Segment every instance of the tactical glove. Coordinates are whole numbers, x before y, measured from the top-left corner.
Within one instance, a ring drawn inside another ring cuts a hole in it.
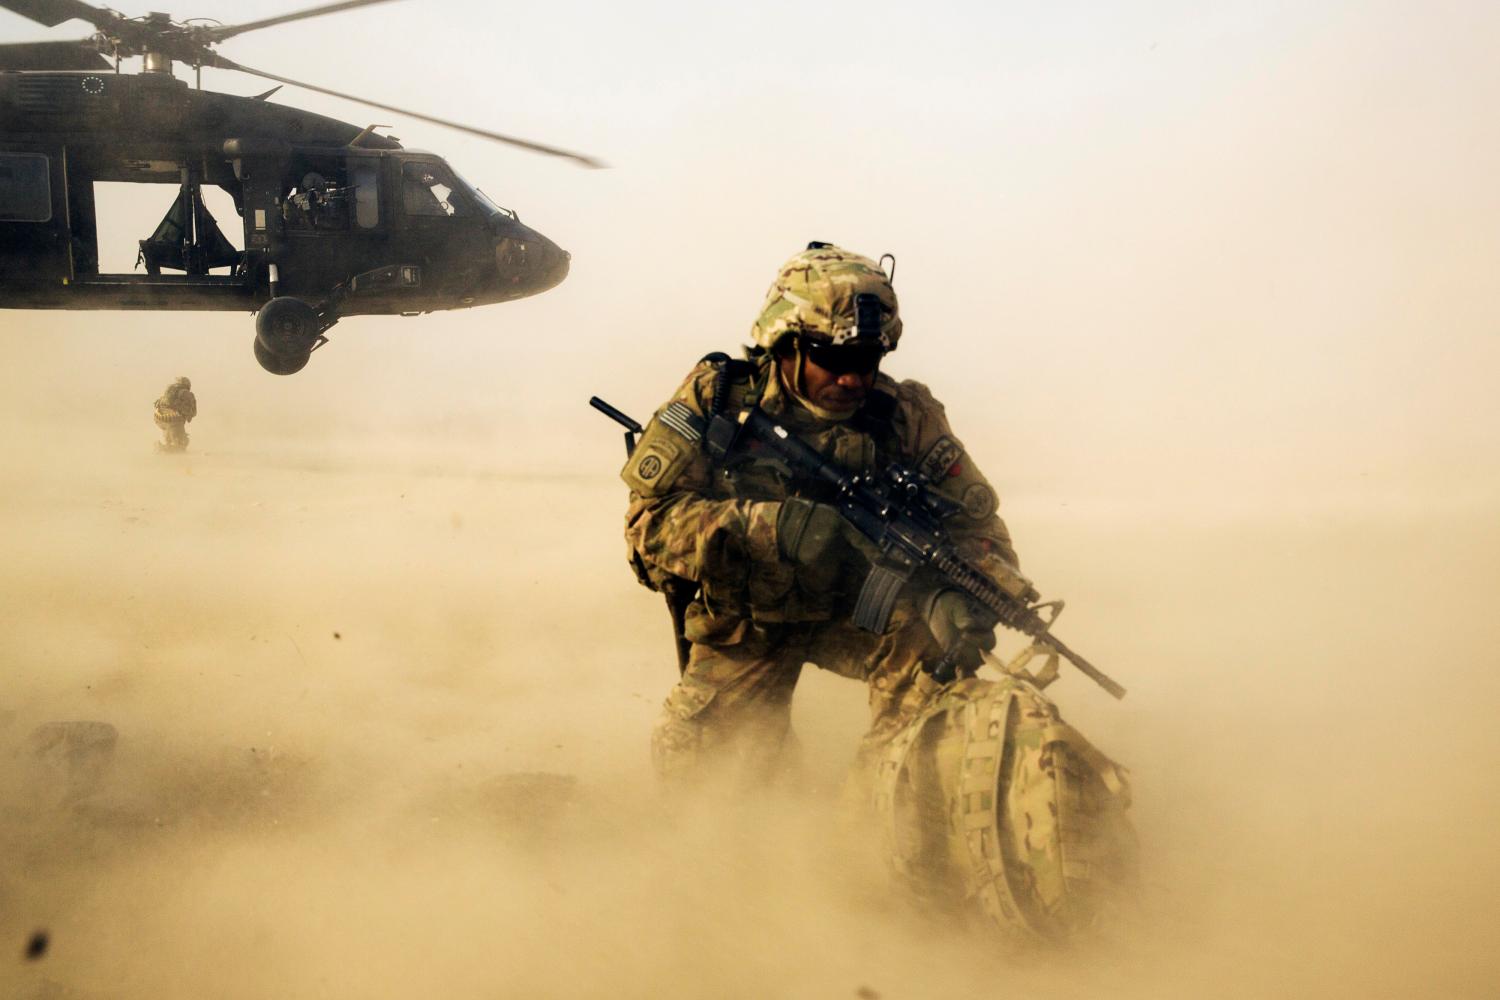
[[[868,568],[878,555],[877,548],[847,522],[836,507],[798,497],[793,497],[781,502],[777,518],[776,532],[779,554],[796,568],[797,578],[803,588],[813,593],[826,593],[851,580],[856,567]]]
[[[930,631],[948,657],[962,670],[971,671],[978,668],[983,662],[982,651],[992,651],[996,644],[995,627],[998,621],[992,613],[963,592],[955,589],[944,589],[934,593],[927,603],[926,615]]]
[[[781,555],[791,563],[804,568],[826,566],[830,561],[840,559],[846,554],[848,526],[838,510],[832,506],[798,497],[792,497],[782,502],[776,525],[777,544]]]

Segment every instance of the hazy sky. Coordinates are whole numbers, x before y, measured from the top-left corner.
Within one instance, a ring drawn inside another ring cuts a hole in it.
[[[1500,404],[1490,386],[1500,357],[1495,277],[1500,258],[1500,139],[1493,110],[1500,95],[1500,7],[1490,3],[957,3],[836,5],[675,3],[510,5],[412,0],[245,35],[223,45],[226,56],[257,67],[596,154],[614,167],[593,172],[289,87],[273,98],[359,123],[388,122],[407,145],[440,151],[468,177],[574,254],[573,274],[561,288],[526,302],[415,320],[361,318],[336,327],[333,344],[296,378],[264,378],[249,357],[250,317],[227,314],[0,313],[0,335],[32,341],[39,322],[52,338],[7,375],[16,392],[62,369],[79,385],[119,385],[126,371],[151,393],[181,365],[212,381],[219,411],[257,422],[287,415],[413,427],[433,419],[435,391],[447,426],[499,416],[530,434],[550,424],[594,428],[581,400],[597,391],[644,415],[702,352],[739,345],[778,262],[812,238],[896,256],[907,338],[887,370],[933,383],[993,474],[1013,490],[1124,491],[1165,498],[1297,492],[1495,496]],[[173,14],[250,21],[295,5],[201,1]],[[48,30],[0,13],[0,38],[80,37],[81,23]],[[558,460],[581,469],[613,457],[614,433],[599,425],[599,439]],[[207,86],[248,95],[266,89],[261,80],[210,71]]]

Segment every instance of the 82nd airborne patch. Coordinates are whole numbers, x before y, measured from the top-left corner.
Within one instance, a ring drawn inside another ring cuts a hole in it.
[[[675,435],[664,433],[657,422],[653,422],[622,470],[621,477],[631,489],[642,496],[659,495],[669,490],[690,457],[690,450],[678,441],[672,439]]]

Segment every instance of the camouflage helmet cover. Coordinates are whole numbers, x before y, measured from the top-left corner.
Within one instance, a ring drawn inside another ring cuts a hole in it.
[[[182,376],[184,377],[178,377],[173,384],[180,386],[184,389],[191,389],[191,383],[188,377]]]
[[[882,304],[879,340],[887,352],[895,349],[902,330],[896,295],[887,275],[875,261],[832,245],[816,244],[790,258],[780,269],[750,333],[755,345],[770,351],[788,335],[797,334],[835,344],[844,344],[857,337],[855,299],[860,293],[873,293]]]

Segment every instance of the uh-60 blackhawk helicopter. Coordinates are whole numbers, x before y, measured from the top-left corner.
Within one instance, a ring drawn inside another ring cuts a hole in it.
[[[513,300],[553,288],[568,274],[570,255],[464,180],[437,155],[403,148],[394,137],[268,101],[277,88],[252,98],[201,90],[201,67],[231,69],[373,106],[590,166],[601,165],[587,156],[404,110],[246,67],[217,54],[212,46],[239,33],[386,0],[349,0],[238,25],[175,22],[163,13],[134,19],[76,0],[0,0],[0,7],[50,27],[74,18],[91,22],[98,32],[87,40],[0,44],[0,308],[256,311],[254,353],[263,368],[279,375],[299,372],[339,318],[364,314],[411,314]],[[105,181],[163,185],[167,212],[153,233],[139,241],[138,273],[101,273],[94,185]],[[216,186],[230,195],[244,236],[239,250],[222,232],[202,196]],[[174,61],[195,67],[197,89],[172,75]],[[142,56],[143,73],[121,74],[120,59]]]

